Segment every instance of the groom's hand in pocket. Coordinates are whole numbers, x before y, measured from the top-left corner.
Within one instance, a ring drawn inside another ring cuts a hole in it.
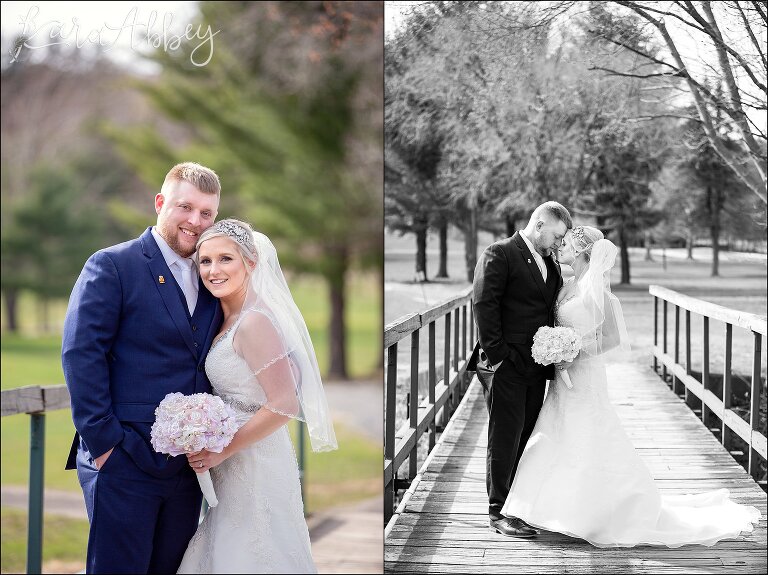
[[[106,452],[100,456],[94,459],[94,463],[98,471],[104,465],[114,449],[114,446]]]

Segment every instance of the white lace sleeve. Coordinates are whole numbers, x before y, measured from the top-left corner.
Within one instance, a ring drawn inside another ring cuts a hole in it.
[[[298,386],[297,373],[291,359],[291,350],[285,347],[284,340],[274,324],[266,314],[256,311],[252,311],[242,318],[234,335],[234,349],[247,363],[262,389],[266,399],[263,406],[272,411],[289,417],[303,419],[298,398]]]

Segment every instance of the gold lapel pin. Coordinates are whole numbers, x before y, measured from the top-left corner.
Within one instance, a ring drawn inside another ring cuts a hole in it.
[[[160,275],[158,278],[158,280],[160,284],[164,284],[165,283],[165,279],[163,275]]]

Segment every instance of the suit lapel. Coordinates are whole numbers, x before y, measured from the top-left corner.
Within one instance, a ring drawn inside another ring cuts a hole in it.
[[[527,261],[527,266],[532,276],[542,295],[547,302],[551,301],[551,297],[540,270],[524,239],[521,236],[519,230],[513,237],[516,243],[520,249],[523,257]]]
[[[149,258],[148,264],[153,282],[161,297],[170,316],[191,353],[197,358],[197,350],[194,345],[190,324],[187,318],[187,313],[182,306],[182,303],[176,288],[177,284],[160,250],[148,229],[142,237],[142,241],[145,255]]]

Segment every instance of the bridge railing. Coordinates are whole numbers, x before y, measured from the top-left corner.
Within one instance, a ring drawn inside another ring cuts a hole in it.
[[[28,522],[26,574],[42,574],[44,490],[45,422],[45,413],[57,410],[70,408],[70,397],[66,384],[47,386],[29,386],[1,391],[1,417],[27,413],[30,417],[30,457],[28,499]],[[297,422],[298,430],[298,457],[303,501],[305,484],[304,479],[304,432],[302,422]],[[62,465],[67,454],[62,455]],[[204,499],[203,505],[205,510],[207,504]]]
[[[472,307],[472,289],[468,288],[459,294],[421,313],[404,316],[386,326],[384,332],[384,347],[387,353],[384,454],[384,516],[386,526],[406,501],[401,501],[397,511],[395,505],[398,492],[408,488],[417,476],[419,438],[428,432],[427,456],[436,445],[436,431],[447,423],[468,387],[469,381],[466,371],[467,362],[474,345],[476,332]],[[398,343],[410,337],[410,369],[407,390],[398,390]],[[419,401],[419,354],[422,329],[427,333],[427,393],[423,401]],[[436,325],[439,321],[443,323],[442,373],[439,380],[436,352]],[[397,430],[397,406],[403,401],[407,402],[407,421]],[[398,471],[408,459],[406,477],[398,477]]]
[[[747,471],[755,480],[759,480],[759,462],[766,459],[766,432],[760,428],[760,401],[762,386],[761,371],[765,358],[761,357],[762,342],[767,332],[765,318],[725,307],[685,295],[657,285],[650,285],[649,290],[654,302],[654,331],[653,368],[689,406],[701,402],[700,417],[708,428],[717,430],[715,416],[720,422],[719,436],[722,443],[728,450],[735,434],[748,445]],[[732,368],[734,327],[751,332],[753,344],[751,368],[751,380],[749,384],[749,423],[745,421],[732,409],[734,372]],[[725,324],[723,357],[722,391],[718,396],[713,391],[713,384],[710,369],[710,320],[717,320]],[[691,313],[701,316],[702,362],[701,381],[692,375],[691,328]],[[668,309],[671,305],[674,309],[673,343],[668,340]],[[685,314],[685,328],[684,347],[681,347],[681,309]],[[699,401],[694,403],[692,395]]]

